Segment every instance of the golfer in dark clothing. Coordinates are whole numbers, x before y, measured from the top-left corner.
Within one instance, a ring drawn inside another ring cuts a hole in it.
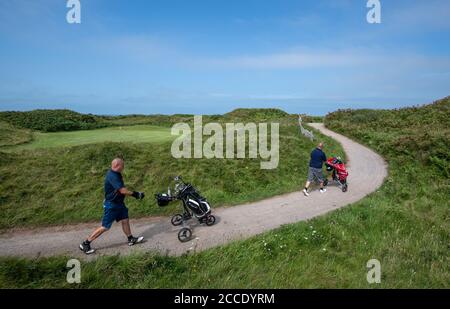
[[[132,196],[138,199],[144,199],[144,192],[129,191],[125,186],[121,173],[124,168],[124,160],[117,158],[112,161],[111,168],[106,175],[104,184],[105,198],[103,207],[104,209],[104,213],[102,221],[102,226],[96,229],[79,247],[84,253],[91,254],[95,252],[89,244],[105,232],[110,229],[114,221],[121,222],[123,231],[128,239],[129,246],[139,243],[143,241],[143,237],[134,237],[131,232],[128,214],[128,209],[125,205],[124,200],[126,196]]]
[[[322,151],[323,147],[323,143],[319,143],[319,144],[311,153],[311,157],[309,165],[308,179],[303,190],[304,196],[309,196],[308,190],[310,183],[316,179],[320,184],[320,192],[323,193],[327,191],[324,188],[324,180],[322,168],[323,168],[323,163],[327,161],[326,154]]]

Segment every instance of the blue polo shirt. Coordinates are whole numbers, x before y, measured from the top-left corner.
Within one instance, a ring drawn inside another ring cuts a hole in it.
[[[311,157],[309,165],[310,167],[317,168],[321,169],[323,167],[323,163],[327,161],[326,155],[325,154],[321,149],[317,148],[311,152]]]
[[[124,200],[126,196],[119,192],[119,189],[125,187],[121,173],[114,171],[110,169],[107,173],[105,178],[104,185],[105,197],[104,204],[105,208],[112,208],[125,207]]]

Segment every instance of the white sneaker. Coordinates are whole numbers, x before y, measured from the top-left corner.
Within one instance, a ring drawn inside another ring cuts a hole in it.
[[[324,188],[322,189],[320,189],[320,193],[325,193],[326,191],[326,189]]]
[[[133,237],[129,240],[128,241],[128,245],[130,246],[134,246],[132,245],[138,244],[142,242],[144,238],[143,236],[138,236],[140,237]]]
[[[82,250],[85,254],[90,255],[88,254],[92,254],[96,251],[95,250],[91,248],[90,243],[89,243],[84,242],[79,245],[80,250]]]
[[[309,196],[309,194],[306,189],[303,189],[303,192],[305,196]]]

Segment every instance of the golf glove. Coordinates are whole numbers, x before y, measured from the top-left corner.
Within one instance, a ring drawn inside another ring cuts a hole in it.
[[[132,196],[137,199],[140,200],[142,200],[144,198],[145,194],[142,192],[133,191]]]

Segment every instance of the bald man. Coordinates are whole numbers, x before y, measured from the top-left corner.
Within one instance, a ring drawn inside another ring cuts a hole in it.
[[[310,157],[308,177],[307,181],[303,190],[304,196],[309,196],[308,189],[312,181],[317,180],[320,184],[320,192],[325,194],[326,190],[324,187],[323,167],[323,163],[327,161],[326,155],[323,151],[323,143],[321,142],[311,153]]]
[[[144,193],[134,191],[130,191],[126,188],[121,174],[124,169],[124,161],[120,158],[115,158],[111,164],[111,169],[107,172],[104,183],[105,198],[104,201],[104,213],[102,221],[102,226],[96,229],[79,247],[85,254],[91,254],[95,252],[95,250],[91,248],[91,242],[110,229],[114,221],[121,222],[123,232],[127,235],[128,243],[130,246],[143,242],[143,237],[134,237],[131,232],[128,214],[128,209],[125,205],[124,200],[126,196],[131,196],[140,200],[144,198]]]

